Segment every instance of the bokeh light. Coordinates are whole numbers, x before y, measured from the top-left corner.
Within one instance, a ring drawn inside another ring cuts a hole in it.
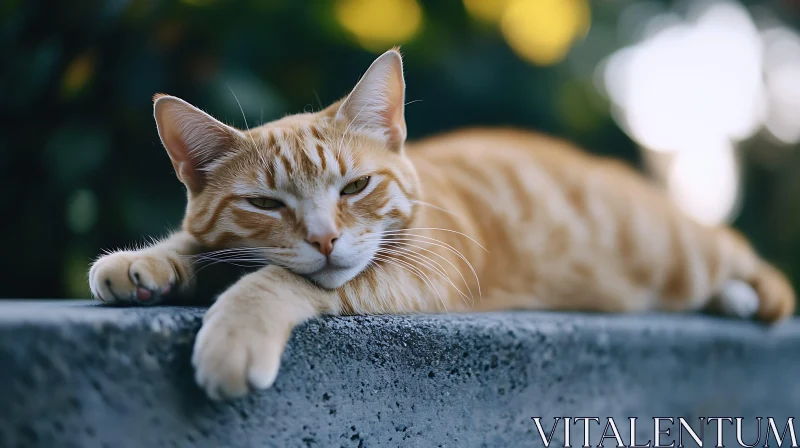
[[[624,114],[624,127],[636,141],[651,150],[670,151],[681,150],[697,141],[723,137],[738,140],[748,137],[754,133],[761,117],[760,63],[761,49],[758,32],[741,6],[730,4],[717,4],[703,11],[695,21],[686,21],[663,27],[639,44],[615,54],[609,63],[605,78],[611,98]]]
[[[92,53],[87,52],[77,57],[70,62],[65,71],[62,80],[62,92],[63,96],[68,98],[76,95],[82,91],[87,86],[93,75],[95,66],[95,58]]]
[[[767,129],[774,137],[787,144],[794,144],[800,142],[800,35],[784,26],[767,30],[762,34],[765,52],[764,56],[765,86],[769,101],[765,125]]]
[[[505,38],[513,50],[524,59],[539,65],[549,65],[561,61],[566,55],[575,39],[586,34],[590,25],[590,10],[587,0],[512,0],[502,15],[501,29]]]
[[[502,17],[511,0],[464,0],[464,4],[466,9],[471,16],[480,21],[488,23],[498,23]]]
[[[647,13],[648,20],[634,27],[631,20],[620,21],[621,32],[631,34],[635,44],[617,51],[600,65],[603,89],[613,102],[613,114],[622,128],[646,150],[673,153],[672,161],[660,177],[668,178],[667,186],[678,204],[699,221],[717,225],[734,217],[740,181],[736,164],[736,144],[754,136],[764,125],[779,139],[789,142],[800,137],[800,88],[796,82],[800,77],[800,42],[795,33],[787,29],[760,32],[749,11],[737,3],[728,2],[692,3],[684,14],[668,10],[657,13],[657,8],[637,6],[631,17]]]
[[[697,148],[676,152],[667,172],[667,187],[680,208],[700,222],[711,225],[728,221],[738,211],[739,197],[739,171],[733,146],[729,141],[720,140],[714,141],[696,142]]]
[[[366,49],[377,52],[382,51],[389,47],[407,42],[418,32],[421,27],[423,18],[422,9],[416,0],[341,0],[336,3],[335,8],[336,17],[343,28],[351,34]]]
[[[84,234],[91,230],[96,223],[98,215],[97,197],[92,191],[84,189],[79,189],[73,193],[67,201],[67,224],[71,231],[78,234]]]

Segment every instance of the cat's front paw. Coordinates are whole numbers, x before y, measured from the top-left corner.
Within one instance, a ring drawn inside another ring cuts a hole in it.
[[[214,400],[230,399],[240,397],[246,394],[252,389],[266,389],[272,385],[278,373],[281,356],[285,346],[289,330],[273,319],[258,306],[248,307],[246,303],[256,301],[243,300],[239,297],[232,297],[236,292],[236,287],[221,296],[205,315],[203,325],[197,336],[194,347],[192,361],[195,368],[195,378],[198,385],[205,390],[209,397]]]
[[[93,264],[89,273],[89,282],[92,293],[96,298],[105,303],[129,303],[154,304],[159,302],[174,291],[182,283],[181,273],[185,274],[185,270],[178,264],[182,262],[177,254],[169,252],[150,249],[142,251],[120,251],[102,257]]]

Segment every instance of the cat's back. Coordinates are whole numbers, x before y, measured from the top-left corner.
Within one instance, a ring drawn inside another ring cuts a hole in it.
[[[511,129],[471,129],[450,133],[409,144],[408,155],[418,172],[425,203],[433,206],[423,208],[417,227],[454,230],[470,236],[501,257],[488,256],[452,235],[446,242],[460,249],[471,260],[485,260],[485,264],[478,264],[486,290],[503,295],[511,303],[518,297],[536,296],[545,306],[584,309],[626,309],[649,303],[642,298],[651,292],[637,289],[628,270],[629,260],[646,260],[653,269],[670,250],[670,228],[679,215],[667,195],[623,162],[590,154],[563,140],[541,134]],[[689,226],[689,220],[682,220],[681,225]]]
[[[623,162],[591,154],[562,139],[539,133],[510,128],[471,128],[451,132],[409,143],[406,151],[423,178],[435,171],[443,175],[450,171],[479,171],[483,174],[478,179],[497,176],[506,178],[520,176],[526,178],[540,174],[559,184],[585,181],[587,175],[604,183],[636,184],[649,191],[652,187],[633,169]]]
[[[476,214],[476,218],[487,221],[491,215],[493,222],[513,227],[513,232],[524,232],[536,227],[546,232],[563,225],[572,227],[576,223],[605,226],[607,232],[613,233],[612,222],[624,222],[627,217],[642,211],[655,219],[675,214],[675,206],[662,189],[656,186],[629,165],[621,161],[591,154],[564,140],[538,133],[512,129],[492,129],[482,128],[457,131],[411,143],[408,148],[408,155],[417,170],[426,200],[441,208],[462,207],[462,214]]]
[[[440,160],[450,158],[464,158],[471,159],[477,156],[482,157],[489,156],[494,159],[504,159],[510,157],[521,157],[532,156],[537,159],[562,158],[574,158],[578,159],[589,156],[583,153],[567,142],[544,134],[512,128],[486,128],[476,127],[452,131],[408,143],[406,146],[409,156],[413,159]],[[538,150],[539,154],[530,153],[534,150]]]

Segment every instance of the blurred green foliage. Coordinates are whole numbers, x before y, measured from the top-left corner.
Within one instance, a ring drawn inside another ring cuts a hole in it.
[[[64,1],[0,0],[0,73],[2,130],[0,134],[0,210],[4,256],[0,297],[87,297],[86,270],[100,251],[144,242],[147,235],[161,235],[180,224],[185,196],[159,141],[152,117],[151,96],[159,91],[182,97],[229,124],[244,127],[242,112],[251,126],[291,113],[318,109],[346,94],[375,56],[373,43],[369,52],[337,22],[334,1],[264,0],[258,1],[188,0],[180,2],[152,0]],[[609,117],[609,106],[593,86],[593,70],[600,59],[623,44],[615,36],[616,19],[629,0],[592,2],[592,25],[587,38],[577,43],[565,61],[541,68],[521,59],[512,51],[497,28],[473,19],[459,0],[421,1],[422,26],[402,48],[406,58],[408,128],[411,139],[468,125],[515,125],[573,139],[590,150],[639,163],[637,148]],[[789,150],[780,163],[747,164],[745,204],[737,223],[759,248],[793,276],[794,283],[800,285],[800,225],[794,204],[800,189],[796,151]],[[779,13],[796,21],[798,12],[794,2],[767,2]],[[241,112],[232,91],[241,102]]]

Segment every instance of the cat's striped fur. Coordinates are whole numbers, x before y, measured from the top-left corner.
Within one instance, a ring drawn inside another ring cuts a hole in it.
[[[100,258],[89,271],[92,291],[99,300],[154,302],[187,285],[194,269],[191,254],[235,262],[261,261],[269,265],[240,279],[209,309],[195,345],[194,358],[198,382],[213,398],[239,396],[252,387],[268,387],[274,380],[286,339],[295,325],[317,315],[474,311],[516,308],[629,312],[653,310],[690,311],[716,304],[724,311],[772,322],[793,313],[794,293],[784,276],[755,253],[744,238],[728,227],[704,227],[681,213],[666,196],[622,163],[590,156],[559,140],[522,131],[471,129],[405,145],[404,85],[400,55],[394,49],[376,60],[348,98],[317,113],[293,115],[245,132],[230,128],[176,97],[155,96],[155,114],[159,132],[189,199],[182,231],[144,250],[119,252]],[[280,206],[259,209],[260,197]]]

